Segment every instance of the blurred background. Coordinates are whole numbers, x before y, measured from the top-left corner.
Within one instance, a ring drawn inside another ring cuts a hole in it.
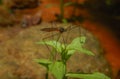
[[[13,37],[22,30],[32,27],[35,27],[35,25],[38,25],[42,23],[43,22],[54,22],[67,23],[82,24],[84,28],[85,28],[95,35],[99,40],[101,44],[105,51],[105,55],[108,60],[110,63],[111,64],[114,75],[120,74],[120,40],[120,15],[120,0],[0,0],[0,43],[10,39]]]

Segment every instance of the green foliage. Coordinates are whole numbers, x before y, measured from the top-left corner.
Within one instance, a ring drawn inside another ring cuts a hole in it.
[[[98,72],[94,72],[96,73],[88,74],[78,74],[72,73],[74,74],[70,73],[66,74],[66,76],[74,78],[78,78],[87,79],[110,79],[110,78],[103,74]]]
[[[40,59],[35,59],[35,63],[36,62],[42,65],[42,66],[46,67],[47,71],[46,79],[48,79],[48,72],[52,73],[56,79],[67,79],[67,77],[79,78],[86,79],[111,79],[103,74],[96,72],[98,73],[89,74],[85,74],[71,73],[67,73],[66,68],[66,63],[69,58],[77,51],[77,52],[82,53],[93,56],[94,54],[90,51],[84,48],[83,47],[84,43],[85,45],[86,37],[83,36],[79,37],[78,37],[74,39],[71,43],[67,45],[68,44],[63,44],[59,42],[55,41],[45,41],[37,42],[37,44],[41,44],[50,46],[56,51],[53,51],[54,54],[59,53],[61,55],[61,59],[60,60],[56,60]]]
[[[94,55],[92,52],[82,47],[84,45],[86,39],[84,36],[76,38],[68,45],[63,44],[56,41],[47,41],[37,42],[37,44],[43,44],[48,45],[53,47],[55,51],[58,51],[54,53],[61,53],[61,55],[63,59],[61,60],[65,60],[65,63],[69,58],[70,56],[71,58],[71,54],[72,55],[77,51],[80,53],[84,53],[90,55]]]
[[[59,61],[53,62],[49,60],[45,59],[35,59],[34,61],[40,64],[45,67],[46,67],[47,70],[53,74],[56,78],[57,79],[63,79],[66,69],[65,68],[65,64],[63,62]],[[59,71],[59,72],[58,73],[58,71]]]
[[[66,71],[65,66],[65,64],[64,63],[60,61],[56,61],[55,64],[53,61],[53,63],[49,65],[49,71],[54,75],[56,79],[63,79]]]
[[[34,61],[42,65],[47,68],[49,67],[47,66],[53,62],[47,59],[34,59]]]
[[[72,54],[70,55],[74,54],[75,51],[79,51],[81,54],[81,52],[89,55],[94,55],[92,52],[82,47],[84,44],[86,39],[87,38],[83,36],[81,37],[76,38],[68,45],[63,44],[56,41],[45,41],[37,42],[37,44],[42,44],[52,46],[55,50],[56,48],[57,52],[61,52],[61,54],[63,50],[65,50],[69,53],[67,54]],[[73,51],[74,49],[74,53]]]
[[[82,47],[85,43],[86,37],[82,36],[82,37],[75,38],[72,42],[72,43],[67,46],[68,54],[72,54],[73,53],[69,53],[69,51],[74,50],[78,51],[80,53],[84,53],[90,55],[94,55],[92,52]]]
[[[65,47],[65,45],[60,43],[56,41],[40,41],[42,42],[37,42],[37,44],[43,44],[51,46],[58,52],[62,52],[62,49],[66,48]]]

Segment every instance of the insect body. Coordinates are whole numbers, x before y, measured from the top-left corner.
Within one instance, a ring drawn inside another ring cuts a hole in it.
[[[61,33],[65,32],[66,31],[68,30],[66,29],[65,29],[62,27],[56,28],[58,27],[54,28],[45,28],[41,29],[41,31],[52,32],[53,31],[57,31]]]
[[[42,31],[47,32],[51,32],[50,35],[44,38],[43,37],[43,41],[45,39],[51,39],[52,38],[57,40],[62,39],[63,41],[63,38],[65,42],[65,38],[67,42],[67,38],[68,40],[70,36],[73,32],[77,32],[78,33],[72,36],[78,35],[79,36],[80,35],[79,32],[76,31],[80,31],[79,27],[71,25],[66,25],[68,26],[64,26],[64,28],[59,26],[60,27],[48,27],[40,29]],[[57,32],[59,33],[56,33]]]

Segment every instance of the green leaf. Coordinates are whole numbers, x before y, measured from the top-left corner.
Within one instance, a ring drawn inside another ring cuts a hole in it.
[[[68,77],[76,78],[87,79],[111,79],[109,77],[101,73],[97,72],[96,72],[92,74],[77,74],[69,73],[65,75]]]
[[[60,43],[56,41],[44,41],[40,42],[37,42],[37,44],[42,44],[51,46],[57,50],[57,52],[60,52],[61,53],[64,48],[65,50],[65,45]]]
[[[94,56],[94,55],[91,51],[81,47],[82,48],[75,48],[75,50],[76,50],[80,53],[84,53],[85,54]]]
[[[76,50],[68,50],[67,55],[71,55],[75,53]]]
[[[73,54],[74,54],[76,50],[68,50],[68,51],[65,58],[66,58],[67,61]]]
[[[71,49],[71,50],[75,48],[76,46],[77,48],[83,46],[86,40],[86,37],[82,36],[83,37],[78,37],[74,39],[71,43],[71,45],[70,43],[67,47],[67,49]]]
[[[34,61],[44,66],[45,67],[49,67],[47,66],[53,62],[47,59],[34,59]]]
[[[65,70],[65,64],[62,63],[64,62],[57,61],[49,65],[49,71],[54,75],[56,79],[63,79],[64,75],[65,77],[65,72],[66,68]]]
[[[86,39],[83,35],[82,37],[75,38],[75,39],[71,42],[72,43],[67,46],[68,54],[69,55],[75,54],[73,53],[76,51],[77,51],[81,53],[84,53],[88,55],[94,55],[92,52],[82,47],[84,44]]]

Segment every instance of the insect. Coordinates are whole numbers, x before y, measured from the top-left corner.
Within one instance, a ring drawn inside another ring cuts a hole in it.
[[[53,39],[56,35],[57,36],[59,37],[55,39],[59,40],[60,36],[64,33],[69,31],[73,29],[73,28],[70,24],[69,26],[65,28],[66,27],[62,28],[64,27],[54,27],[42,28],[41,31],[48,32],[52,32],[52,34],[49,36],[42,39],[44,39],[52,37]],[[55,33],[53,33],[54,31]],[[75,28],[75,27],[74,26],[74,28]],[[57,32],[58,33],[56,33],[56,32]]]
[[[49,34],[49,36],[47,36],[44,38],[43,39],[43,40],[49,38],[47,39],[52,38],[52,40],[58,40],[56,41],[60,40],[64,41],[65,44],[69,39],[72,40],[71,38],[74,38],[80,36],[80,33],[81,31],[79,26],[76,26],[71,24],[69,25],[64,26],[66,25],[62,25],[58,27],[48,27],[40,29],[42,31],[50,33]],[[64,27],[61,27],[62,26]],[[48,35],[48,34],[47,33],[47,35]]]
[[[46,33],[46,35],[43,35],[43,36],[46,36],[46,37],[45,37],[42,39],[45,42],[45,41],[49,41],[52,40],[52,42],[54,43],[54,41],[60,42],[61,44],[64,44],[65,46],[67,46],[67,44],[70,44],[73,39],[80,36],[80,27],[79,26],[78,27],[74,25],[67,25],[68,26],[60,25],[59,27],[55,27],[53,26],[53,27],[46,27],[46,28],[42,28],[42,29],[40,29],[41,31],[45,32],[45,33],[43,33],[44,34]],[[49,45],[46,44],[46,46],[49,51],[51,53],[51,55],[53,55],[51,58],[56,60],[56,59],[59,59],[59,57],[57,57],[57,55],[58,53],[53,53],[53,51],[55,52],[57,52],[57,50],[54,50],[49,47]],[[57,48],[57,46],[59,46],[59,45],[55,44],[55,47]],[[62,28],[61,26],[63,26]],[[48,35],[47,37],[46,35]]]
[[[56,28],[58,27],[54,28],[44,28],[40,30],[43,31],[49,32],[53,31],[57,31],[61,33],[65,32],[67,29],[62,28],[64,27]]]

